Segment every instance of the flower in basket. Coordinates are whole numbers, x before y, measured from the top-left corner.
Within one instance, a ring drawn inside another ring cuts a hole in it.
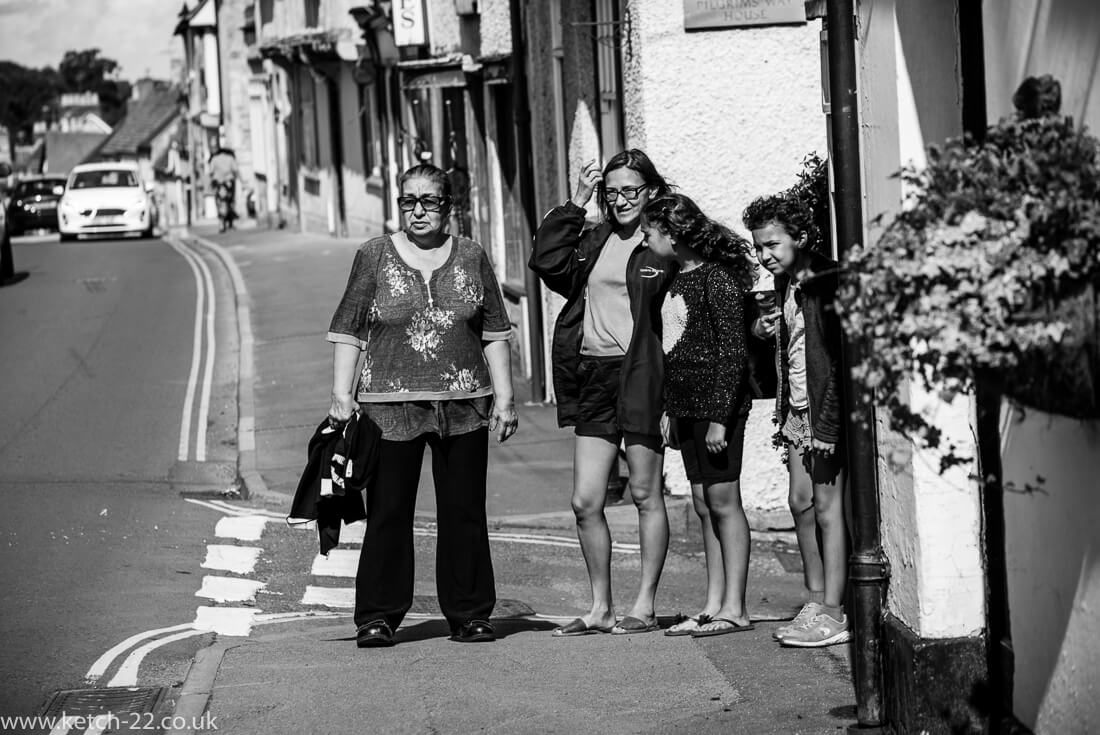
[[[837,302],[847,334],[864,340],[864,361],[853,368],[865,402],[875,401],[888,409],[894,425],[938,447],[940,435],[932,423],[910,409],[904,393],[909,380],[916,379],[948,400],[972,388],[976,374],[994,378],[1013,399],[1044,410],[1079,417],[1100,417],[1100,390],[1096,288],[1100,280],[1100,163],[1097,139],[1057,111],[1058,83],[1050,78],[1029,79],[1015,96],[1021,112],[990,127],[984,139],[960,138],[929,149],[927,168],[906,167],[898,174],[909,193],[902,212],[887,226],[877,244],[851,249],[845,264],[849,272]],[[950,449],[946,464],[967,461]]]

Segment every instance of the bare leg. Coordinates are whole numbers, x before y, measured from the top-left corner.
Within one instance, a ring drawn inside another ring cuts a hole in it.
[[[733,621],[739,625],[745,625],[749,623],[745,601],[750,545],[750,531],[742,505],[739,481],[715,483],[704,488],[705,495],[720,546],[724,570],[725,593],[719,610],[716,616]]]
[[[813,499],[814,511],[821,538],[821,556],[823,564],[824,582],[824,604],[828,607],[838,607],[843,606],[847,576],[847,531],[845,523],[842,491],[844,484],[844,473],[840,472],[832,483],[813,483]]]
[[[725,592],[725,576],[720,543],[714,529],[712,517],[706,503],[703,485],[699,483],[692,483],[693,506],[701,524],[707,574],[707,590],[706,599],[700,613],[713,617],[720,609]]]
[[[611,539],[604,511],[607,489],[607,480],[612,462],[617,459],[618,445],[605,437],[576,436],[572,506],[576,519],[578,536],[591,584],[592,606],[589,613],[582,618],[588,627],[610,627],[616,620],[612,599],[610,573]]]
[[[812,601],[821,602],[820,598],[825,588],[825,572],[817,532],[818,525],[814,508],[814,487],[809,474],[802,462],[802,451],[790,446],[788,465],[790,480],[789,505],[795,525],[795,530],[803,565],[805,585]]]
[[[669,538],[668,520],[663,494],[662,468],[663,464],[663,451],[660,438],[636,434],[626,434],[626,455],[628,464],[630,493],[639,514],[639,533],[641,549],[641,581],[638,595],[629,614],[639,619],[647,621],[652,620],[655,614],[655,599],[657,587],[667,553]]]

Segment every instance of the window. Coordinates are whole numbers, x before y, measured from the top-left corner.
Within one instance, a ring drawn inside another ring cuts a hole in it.
[[[299,103],[298,107],[299,121],[299,128],[301,135],[301,162],[307,167],[317,167],[319,159],[319,147],[317,135],[315,90],[313,76],[308,68],[299,67]]]
[[[319,26],[320,18],[320,6],[321,0],[304,0],[305,6],[305,24],[307,28],[315,28]]]
[[[597,90],[599,107],[600,138],[603,157],[608,158],[624,149],[621,61],[620,51],[622,47],[622,18],[618,0],[594,0],[596,23],[596,42]]]
[[[78,172],[74,176],[70,189],[109,188],[136,188],[138,184],[134,173],[127,169],[107,169],[101,170]]]

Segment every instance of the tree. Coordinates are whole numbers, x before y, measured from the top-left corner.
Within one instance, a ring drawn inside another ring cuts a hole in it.
[[[57,68],[65,92],[96,92],[99,97],[104,120],[112,126],[125,115],[126,102],[130,94],[130,84],[118,79],[119,64],[114,60],[100,56],[100,49],[93,48],[80,51],[68,50]]]
[[[34,123],[42,118],[43,107],[51,104],[61,90],[62,82],[56,71],[51,68],[31,69],[10,61],[0,61],[0,124],[9,130],[12,159],[14,161],[14,147],[18,138],[29,139]]]

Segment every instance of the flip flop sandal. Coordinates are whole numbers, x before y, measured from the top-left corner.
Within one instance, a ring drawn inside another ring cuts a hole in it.
[[[621,635],[628,634],[645,633],[659,630],[659,624],[656,618],[650,622],[645,621],[632,616],[626,616],[611,629],[612,635]]]
[[[686,617],[682,616],[669,628],[665,631],[664,635],[669,637],[688,636],[692,635],[692,633],[711,620],[710,616],[706,614],[701,614],[691,617]]]
[[[596,634],[603,634],[611,632],[611,628],[607,627],[593,626],[588,626],[581,618],[577,618],[569,623],[556,629],[552,633],[552,637],[572,637]]]
[[[691,633],[692,638],[710,637],[732,633],[750,631],[755,629],[755,625],[751,622],[746,625],[740,625],[733,621],[725,618],[715,617],[708,622],[713,623],[728,623],[728,626],[707,630],[701,628]]]

